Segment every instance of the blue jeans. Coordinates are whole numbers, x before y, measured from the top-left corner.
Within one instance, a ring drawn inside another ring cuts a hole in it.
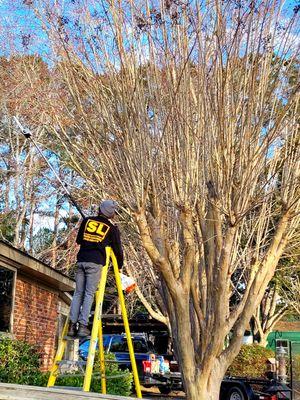
[[[88,325],[89,316],[93,302],[94,297],[101,275],[102,270],[102,266],[94,263],[88,262],[77,262],[76,281],[76,287],[74,295],[72,301],[70,311],[70,321],[74,323],[78,322],[86,326]]]

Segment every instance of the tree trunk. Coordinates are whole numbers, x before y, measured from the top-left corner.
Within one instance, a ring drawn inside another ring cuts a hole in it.
[[[172,319],[172,326],[174,334],[177,335],[177,341],[179,360],[178,360],[182,373],[187,400],[219,400],[219,394],[221,382],[226,371],[226,366],[220,363],[218,359],[213,355],[201,372],[196,366],[197,362],[192,337],[196,333],[191,331],[189,307],[189,303],[183,293],[180,295],[181,299],[177,299],[175,313],[176,317]]]
[[[7,179],[5,186],[5,194],[4,209],[4,213],[5,213],[9,212],[10,208],[10,200],[9,202],[11,187],[10,180],[9,176],[5,179]]]
[[[21,211],[18,214],[16,224],[14,231],[14,241],[13,243],[14,247],[19,248],[23,246],[22,239],[23,236],[24,238],[23,230],[24,232],[24,219],[26,214],[27,202],[24,202],[24,203],[23,207],[20,206]],[[17,203],[20,204],[22,203]]]
[[[211,371],[204,370],[198,376],[195,380],[189,378],[189,372],[186,372],[185,388],[187,400],[219,400],[220,388],[221,384],[224,374],[224,370],[222,366],[216,361]]]
[[[28,239],[29,249],[32,253],[33,250],[33,245],[34,227],[34,216],[35,212],[36,200],[33,198],[32,198],[30,206],[30,213],[28,231],[29,235]]]
[[[260,337],[259,345],[265,347],[266,347],[268,343],[267,338],[270,332],[271,331],[266,331],[268,332],[263,332],[265,333],[261,336]]]

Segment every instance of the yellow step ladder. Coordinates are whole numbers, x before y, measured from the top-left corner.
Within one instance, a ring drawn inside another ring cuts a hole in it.
[[[102,310],[108,271],[111,262],[112,263],[114,272],[124,325],[129,352],[133,375],[137,398],[142,398],[141,390],[130,330],[128,320],[124,296],[122,289],[120,274],[116,258],[113,251],[110,247],[106,247],[106,263],[102,270],[101,278],[95,295],[96,304],[95,309],[87,360],[84,374],[83,391],[89,392],[93,373],[97,342],[99,343],[100,374],[101,374],[101,388],[102,394],[106,394],[106,384],[105,365],[103,339],[102,328]],[[71,339],[67,337],[69,318],[67,318],[60,338],[56,355],[51,369],[47,387],[54,387],[56,379],[60,374],[60,364],[63,360],[63,357],[67,347],[67,342]]]

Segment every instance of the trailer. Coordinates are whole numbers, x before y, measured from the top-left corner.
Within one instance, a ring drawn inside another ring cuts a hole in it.
[[[287,385],[275,379],[261,379],[226,376],[222,381],[220,391],[220,400],[292,400],[292,391]],[[169,372],[164,374],[160,373],[155,373],[151,367],[152,361],[143,361],[144,374],[143,377],[143,385],[146,387],[157,386],[162,394],[168,394],[174,390],[176,391],[180,390],[184,391],[183,382],[181,378],[181,374],[176,368],[178,364],[174,367],[171,367]],[[176,362],[171,362],[170,366]]]
[[[220,394],[220,400],[292,400],[291,389],[286,385],[275,380],[259,379],[252,379],[233,377],[225,377],[221,383]],[[166,395],[170,393],[174,390],[176,391],[180,390],[184,391],[182,380],[179,372],[165,374],[164,376],[147,372],[144,376],[144,381],[143,383],[146,388],[154,385],[158,386],[161,393]]]
[[[291,389],[287,385],[276,380],[243,378],[244,377],[225,377],[222,382],[221,386],[220,395],[220,400],[277,400],[292,399],[291,393]]]

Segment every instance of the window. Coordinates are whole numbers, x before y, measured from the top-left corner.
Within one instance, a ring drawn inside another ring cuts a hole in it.
[[[112,339],[110,351],[113,352],[119,352],[126,351],[125,348],[126,342],[124,342],[124,338],[120,337],[115,337]]]
[[[276,340],[276,347],[282,347],[287,348],[288,346],[288,341],[286,340]]]
[[[147,353],[149,351],[146,344],[143,340],[135,339],[133,339],[133,344],[135,353]]]
[[[123,337],[114,337],[112,341],[110,351],[113,352],[128,352],[127,338]],[[143,340],[134,338],[132,340],[134,348],[134,352],[137,353],[147,353],[148,349],[146,344]]]
[[[13,298],[14,276],[15,272],[7,268],[0,266],[0,332],[10,332],[11,330],[12,309],[13,305]]]
[[[111,337],[110,335],[103,335],[103,346],[105,351],[106,351],[109,345]]]
[[[277,339],[276,342],[276,352],[278,352],[281,347],[285,350],[288,355],[289,353],[289,345],[288,340]]]

